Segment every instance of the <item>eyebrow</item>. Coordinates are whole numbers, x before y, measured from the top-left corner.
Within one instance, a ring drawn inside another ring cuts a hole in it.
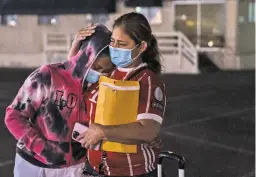
[[[123,43],[127,43],[127,41],[117,40],[116,41],[120,43],[120,42]],[[112,38],[110,39],[115,41],[115,39],[111,37]]]

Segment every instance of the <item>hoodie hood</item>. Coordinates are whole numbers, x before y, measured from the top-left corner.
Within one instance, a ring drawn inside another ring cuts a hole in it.
[[[91,36],[82,41],[82,44],[78,53],[73,57],[69,60],[72,64],[72,75],[74,78],[78,78],[84,81],[87,74],[92,65],[98,57],[109,56],[109,54],[108,50],[103,50],[107,48],[108,48],[110,42],[111,32],[103,25],[98,25],[95,30],[95,33]]]

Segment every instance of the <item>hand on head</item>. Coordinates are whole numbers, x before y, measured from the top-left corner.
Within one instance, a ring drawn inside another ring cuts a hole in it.
[[[95,29],[97,25],[95,24],[89,24],[87,27],[83,28],[80,29],[76,35],[74,41],[73,40],[74,45],[76,43],[78,43],[90,36],[95,32]]]

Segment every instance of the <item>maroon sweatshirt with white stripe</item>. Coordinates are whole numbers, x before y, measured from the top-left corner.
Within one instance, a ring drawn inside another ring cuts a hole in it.
[[[139,107],[138,111],[137,120],[146,119],[152,119],[162,124],[163,119],[164,115],[166,102],[165,85],[155,73],[148,69],[146,65],[144,63],[138,67],[133,69],[121,68],[114,70],[111,77],[118,80],[122,80],[127,78],[135,72],[135,73],[143,67],[147,68],[137,73],[131,80],[139,81],[140,85],[139,102]],[[146,144],[138,144],[137,147],[137,154],[131,154],[117,153],[107,152],[106,166],[105,170],[105,174],[111,176],[131,176],[144,174],[152,171],[156,169],[157,163],[157,158],[161,150],[161,145],[151,147]],[[94,122],[99,88],[97,84],[95,84],[89,88],[90,90],[86,98],[87,102],[88,117],[90,121]],[[102,152],[98,151],[88,150],[88,158],[91,166],[98,170],[99,166],[101,162]]]

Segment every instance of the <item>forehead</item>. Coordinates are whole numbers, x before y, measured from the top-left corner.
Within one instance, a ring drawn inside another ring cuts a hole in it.
[[[122,28],[123,27],[114,27],[112,34],[112,36],[111,37],[116,40],[131,40],[131,38],[126,34]]]

